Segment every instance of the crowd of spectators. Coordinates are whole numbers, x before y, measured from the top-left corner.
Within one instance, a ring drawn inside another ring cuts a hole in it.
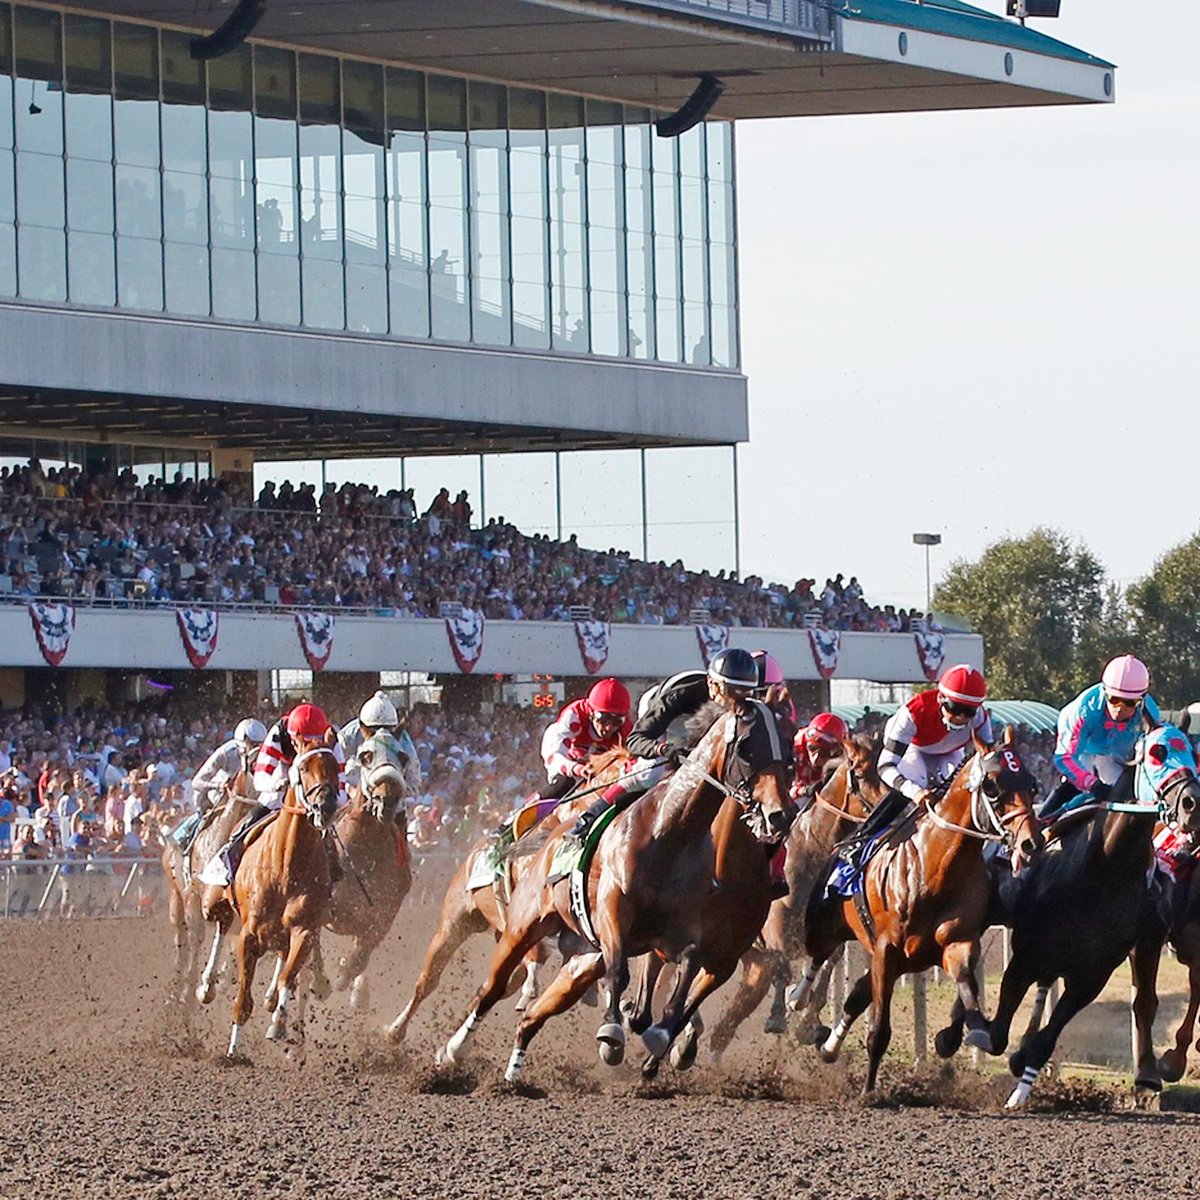
[[[906,632],[921,614],[868,603],[856,577],[835,576],[818,589],[814,579],[800,579],[790,586],[732,574],[688,571],[681,562],[642,562],[625,552],[584,550],[573,536],[564,541],[524,534],[500,516],[473,528],[471,503],[465,490],[452,500],[446,487],[421,511],[412,488],[388,490],[361,484],[327,485],[319,495],[311,484],[266,484],[256,496],[236,481],[151,478],[142,484],[129,469],[115,475],[87,475],[77,467],[43,468],[36,458],[23,467],[0,467],[0,598],[70,597],[79,602],[231,604],[363,608],[385,616],[438,617],[447,603],[482,612],[489,619],[564,620],[590,613],[595,619],[642,624],[710,623],[756,627],[821,626],[829,629]]]

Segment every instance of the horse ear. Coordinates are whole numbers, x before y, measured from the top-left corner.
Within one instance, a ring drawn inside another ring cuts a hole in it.
[[[1147,709],[1143,705],[1142,714],[1142,722],[1144,731],[1148,733],[1160,727],[1160,723],[1152,717]]]
[[[1016,733],[1015,726],[1011,723],[1006,726],[1003,741],[1004,746],[1011,746],[1015,744],[1016,740]]]
[[[989,744],[983,740],[977,729],[972,730],[972,740],[977,752],[981,755],[986,754],[991,748]]]
[[[332,725],[326,732],[324,739],[324,744],[328,747],[333,748],[337,742],[337,733],[334,727]]]
[[[1187,734],[1190,727],[1191,714],[1189,708],[1184,708],[1182,712],[1178,727],[1182,733]]]

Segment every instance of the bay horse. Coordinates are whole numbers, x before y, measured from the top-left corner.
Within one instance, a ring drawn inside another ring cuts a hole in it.
[[[818,1031],[819,1056],[826,1062],[835,1061],[851,1025],[870,1006],[871,1020],[864,1094],[874,1090],[881,1061],[891,1038],[891,1001],[898,978],[939,965],[956,984],[970,1045],[989,1050],[988,1025],[980,1009],[975,969],[988,909],[988,881],[982,852],[985,842],[1006,843],[1016,870],[1041,847],[1041,835],[1032,806],[1037,783],[1012,748],[1014,733],[1010,725],[1003,746],[994,747],[973,736],[976,753],[962,763],[942,793],[931,796],[924,810],[909,816],[892,828],[864,870],[861,897],[827,899],[814,891],[807,913],[806,948],[812,959],[801,986],[810,986],[818,968],[852,934],[870,955],[870,967],[849,992],[841,1018],[831,1031]],[[938,1052],[954,1050],[944,1038]]]
[[[299,753],[289,770],[289,784],[279,813],[246,848],[231,886],[205,890],[205,916],[222,924],[213,952],[219,951],[220,939],[236,914],[242,924],[236,945],[238,984],[227,1056],[236,1056],[243,1028],[253,1009],[252,985],[259,958],[273,951],[285,958],[278,979],[272,1018],[266,1037],[281,1041],[287,1035],[287,1014],[298,974],[304,966],[324,920],[330,900],[329,858],[323,839],[334,815],[339,795],[339,766],[331,743]],[[229,915],[214,911],[224,906]]]
[[[332,826],[344,852],[344,875],[333,887],[324,927],[334,934],[350,937],[354,944],[341,962],[332,987],[340,991],[350,987],[350,1007],[361,1012],[369,1006],[366,972],[371,956],[389,932],[413,882],[407,839],[405,753],[396,739],[387,731],[378,731],[359,746],[356,756],[360,769],[360,785],[348,804],[338,811]],[[313,951],[314,970],[323,977],[319,944]],[[327,981],[320,977],[313,991],[319,995],[329,992]]]
[[[633,757],[621,746],[592,757],[586,783],[560,801],[537,801],[526,804],[511,819],[515,841],[498,865],[499,877],[480,868],[481,859],[495,855],[495,838],[486,835],[475,842],[449,884],[442,903],[439,925],[431,938],[409,1002],[384,1032],[391,1042],[402,1042],[417,1007],[437,988],[444,971],[461,946],[473,935],[493,931],[497,938],[505,931],[507,909],[503,896],[511,896],[520,877],[532,862],[533,835],[565,823],[572,824],[595,799],[595,793],[618,779]],[[537,993],[539,969],[549,956],[545,944],[539,940],[525,955],[525,975],[516,1009],[522,1012]]]
[[[166,839],[161,859],[167,889],[169,918],[171,923],[175,953],[175,984],[179,1000],[186,1003],[195,993],[199,975],[205,923],[202,911],[202,896],[205,886],[196,880],[201,869],[226,842],[235,828],[257,802],[250,769],[244,765],[235,778],[225,784],[223,798],[212,806],[202,821],[185,860],[182,849],[171,836]],[[214,973],[210,978],[208,988],[216,985]]]
[[[480,1020],[497,1003],[522,956],[540,940],[566,928],[591,945],[565,962],[553,984],[523,1013],[505,1074],[509,1083],[521,1079],[528,1045],[547,1019],[567,1009],[603,976],[607,1009],[597,1035],[602,1060],[613,1066],[623,1060],[625,1041],[619,1002],[629,980],[628,958],[653,951],[679,964],[672,993],[662,1017],[641,1035],[649,1055],[642,1070],[650,1075],[710,992],[728,978],[762,926],[770,903],[770,877],[764,844],[775,845],[788,828],[791,816],[783,743],[772,711],[763,703],[749,699],[730,712],[712,704],[702,711],[710,726],[679,770],[615,817],[601,839],[584,881],[596,941],[592,941],[571,901],[570,878],[550,875],[565,829],[553,829],[514,891],[506,929],[497,947],[488,976],[460,1027],[439,1054],[440,1061],[457,1062]]]
[[[1200,787],[1194,754],[1185,735],[1173,725],[1162,725],[1143,715],[1144,734],[1135,763],[1126,767],[1104,803],[1086,804],[1057,819],[1060,850],[1042,855],[1027,874],[998,882],[996,916],[1012,928],[1012,956],[1003,977],[996,1014],[990,1026],[991,1053],[1005,1052],[1013,1016],[1031,985],[1047,989],[1061,977],[1064,990],[1044,1028],[1032,1027],[1008,1063],[1019,1080],[1005,1107],[1018,1108],[1027,1104],[1035,1081],[1068,1022],[1097,997],[1121,961],[1131,955],[1136,993],[1133,1005],[1138,1044],[1135,1089],[1159,1091],[1162,1083],[1152,1045],[1152,1025],[1157,1006],[1156,977],[1163,936],[1146,938],[1150,911],[1149,875],[1153,865],[1153,837],[1160,811],[1190,834],[1200,825]]]
[[[786,876],[789,894],[773,903],[762,931],[763,950],[753,947],[744,960],[741,984],[712,1032],[711,1051],[716,1058],[724,1052],[742,1022],[752,1014],[772,987],[775,995],[765,1027],[768,1034],[787,1031],[786,989],[792,978],[791,962],[804,957],[805,915],[808,899],[823,873],[833,848],[859,825],[889,791],[878,777],[877,766],[880,738],[856,733],[842,742],[842,754],[830,761],[824,782],[806,809],[797,817],[787,837]],[[836,953],[827,960],[805,1004],[805,1028],[814,1028],[826,998],[831,970],[839,958]]]

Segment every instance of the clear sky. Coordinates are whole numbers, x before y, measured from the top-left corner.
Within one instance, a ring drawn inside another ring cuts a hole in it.
[[[1161,553],[1198,526],[1195,418],[1200,362],[1200,92],[1195,59],[1200,42],[1200,2],[1179,0],[1144,6],[1116,0],[1063,0],[1061,19],[1034,26],[1118,64],[1116,105],[739,123],[738,158],[743,356],[751,387],[751,442],[741,450],[743,568],[775,578],[857,572],[870,598],[923,603],[924,561],[911,532],[939,531],[945,544],[934,552],[934,577],[955,556],[976,557],[990,541],[1047,522],[1085,540],[1122,584],[1147,572]]]

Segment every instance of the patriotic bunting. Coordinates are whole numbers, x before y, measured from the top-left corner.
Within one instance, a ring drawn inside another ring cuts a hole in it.
[[[482,612],[468,609],[464,609],[459,617],[446,617],[445,622],[452,651],[459,668],[464,674],[472,671],[483,652],[484,617]]]
[[[706,667],[715,655],[728,647],[729,626],[717,624],[696,624],[695,629],[701,654]]]
[[[915,631],[914,636],[918,657],[925,676],[930,682],[936,680],[941,670],[945,654],[945,639],[943,633],[934,631]]]
[[[193,608],[176,609],[177,623],[186,654],[192,666],[199,670],[205,667],[217,647],[219,618],[216,610]]]
[[[66,655],[76,623],[76,611],[72,605],[38,602],[31,602],[28,607],[39,649],[47,663],[53,667],[59,666]]]
[[[811,652],[821,680],[829,680],[836,670],[840,651],[840,631],[811,628],[808,630]]]
[[[323,670],[333,649],[334,631],[334,618],[332,614],[319,612],[304,611],[295,613],[295,620],[305,658],[314,672]]]
[[[609,656],[610,648],[611,624],[597,620],[575,621],[575,630],[583,663],[588,674],[597,674],[605,664]]]

